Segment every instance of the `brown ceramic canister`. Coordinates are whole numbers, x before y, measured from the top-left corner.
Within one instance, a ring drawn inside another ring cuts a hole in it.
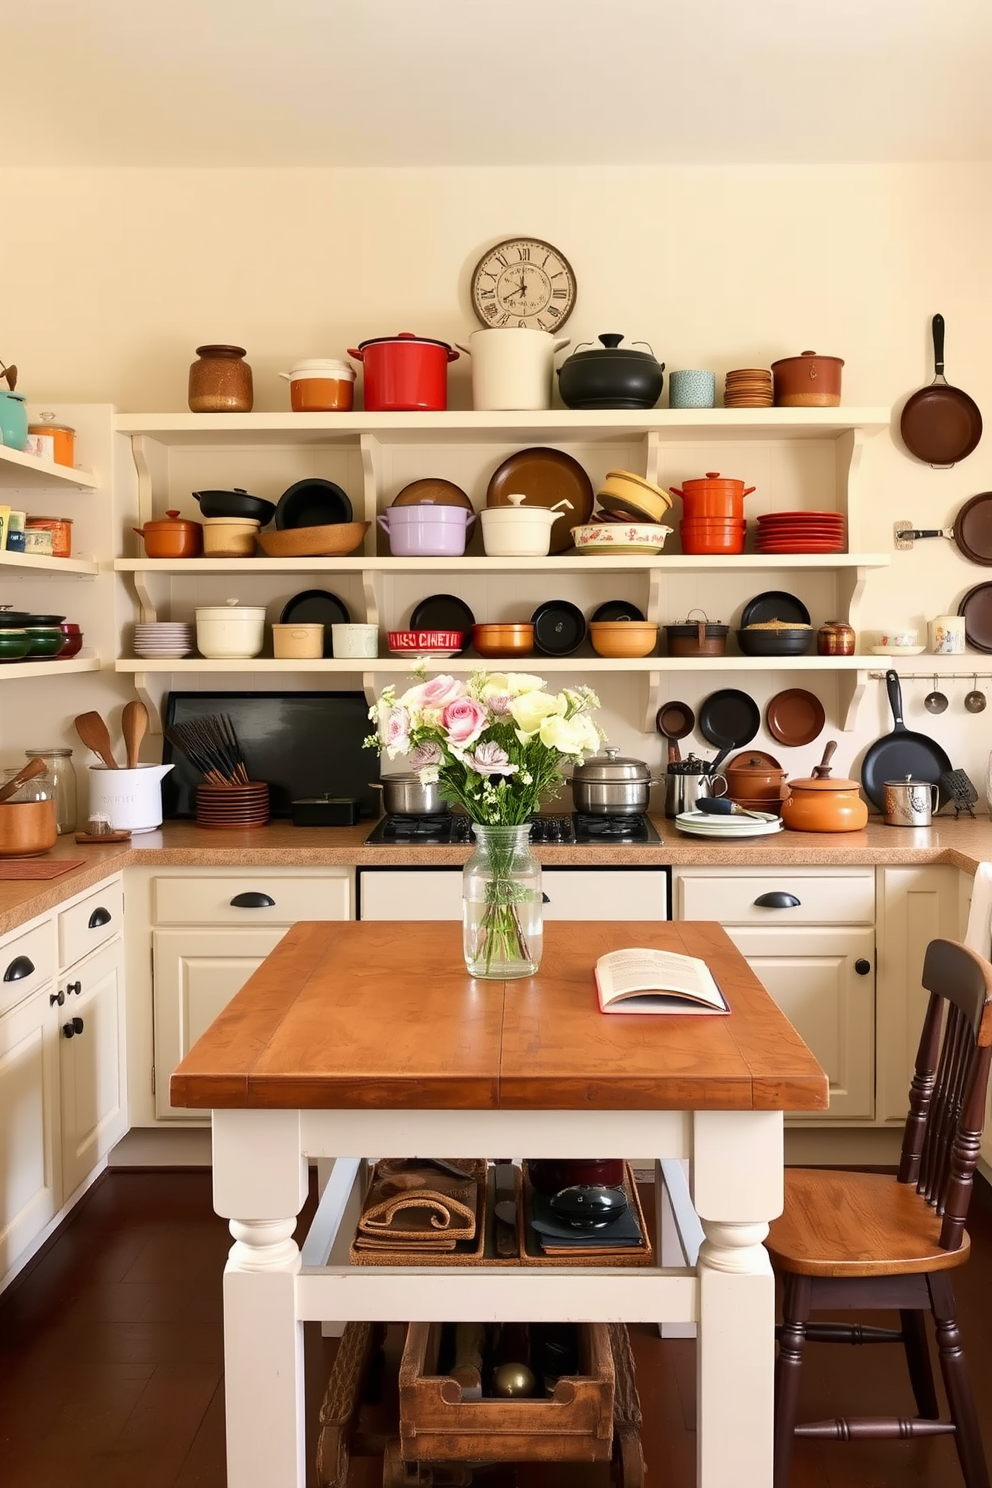
[[[817,631],[817,651],[819,655],[834,656],[847,656],[855,654],[856,634],[851,626],[840,620],[829,620]]]
[[[786,772],[783,768],[771,765],[767,756],[755,754],[737,758],[723,768],[727,782],[727,794],[733,799],[740,797],[752,800],[757,799],[779,800],[785,792],[784,787]]]
[[[798,356],[780,359],[772,363],[775,407],[839,407],[841,400],[841,371],[845,362],[837,357],[820,355],[813,351],[804,351]]]
[[[227,413],[250,412],[253,406],[253,384],[251,367],[244,361],[245,349],[237,346],[215,344],[201,346],[196,349],[197,361],[190,365],[188,391],[188,400],[191,411],[198,413]]]

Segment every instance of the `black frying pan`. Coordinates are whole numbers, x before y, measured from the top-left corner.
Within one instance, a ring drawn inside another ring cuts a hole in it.
[[[738,748],[750,742],[758,732],[761,716],[758,706],[748,694],[736,689],[722,689],[710,694],[704,701],[697,716],[700,731],[709,743],[723,751],[721,762],[731,748]]]
[[[939,805],[943,805],[948,795],[940,788],[940,776],[951,769],[949,757],[936,741],[923,734],[905,729],[902,713],[902,696],[898,673],[889,669],[885,675],[887,693],[894,720],[894,730],[875,741],[868,749],[861,768],[861,782],[863,790],[875,807],[880,810],[884,808],[884,784],[907,777],[937,785],[939,789]]]
[[[936,313],[932,319],[935,371],[934,382],[912,394],[904,407],[900,422],[901,435],[909,453],[934,467],[949,467],[971,454],[981,438],[983,425],[980,410],[972,398],[962,390],[947,383],[944,373],[944,318]]]

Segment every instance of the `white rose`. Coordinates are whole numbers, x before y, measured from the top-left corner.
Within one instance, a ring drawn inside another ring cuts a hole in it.
[[[530,674],[521,674],[511,673],[504,676],[505,690],[515,697],[524,695],[545,689],[546,684],[545,680]]]
[[[560,713],[562,706],[561,700],[541,691],[530,691],[514,696],[510,706],[510,712],[517,727],[518,735],[524,743],[536,734],[547,717]]]
[[[566,718],[560,714],[546,716],[539,727],[539,736],[542,743],[547,747],[569,756],[578,756],[584,752],[586,734],[581,725],[583,721],[580,717]]]

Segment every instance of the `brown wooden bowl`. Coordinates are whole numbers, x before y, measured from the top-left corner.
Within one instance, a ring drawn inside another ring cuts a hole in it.
[[[370,522],[349,522],[317,526],[258,532],[257,542],[267,556],[277,558],[323,556],[346,556],[359,548],[370,526]]]

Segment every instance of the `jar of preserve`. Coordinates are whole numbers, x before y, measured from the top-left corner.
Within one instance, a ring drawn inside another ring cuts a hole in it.
[[[830,620],[820,627],[817,633],[817,651],[819,655],[836,656],[848,656],[855,654],[856,637],[855,632],[851,626],[841,620]]]
[[[196,349],[197,361],[192,364],[189,371],[188,402],[191,411],[202,413],[227,413],[250,412],[253,406],[253,384],[251,367],[243,360],[246,354],[245,348],[227,345],[204,345]]]
[[[70,558],[72,548],[72,519],[63,517],[41,516],[28,516],[25,520],[25,532],[50,532],[52,541],[50,551],[54,558]]]

